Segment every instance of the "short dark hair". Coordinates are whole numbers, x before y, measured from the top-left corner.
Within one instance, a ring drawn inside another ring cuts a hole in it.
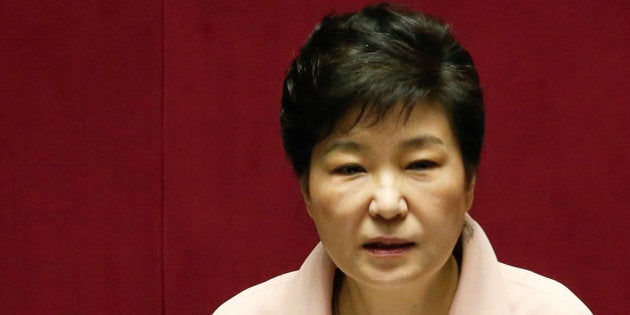
[[[376,123],[396,105],[402,103],[407,116],[417,104],[437,104],[446,114],[459,145],[468,181],[475,174],[479,163],[484,133],[484,113],[482,92],[471,56],[454,38],[449,26],[440,20],[402,6],[384,3],[366,7],[355,13],[326,16],[317,26],[289,68],[284,82],[280,120],[284,148],[299,178],[308,177],[313,147],[329,135],[343,115],[353,106],[361,106],[357,123],[367,113]]]

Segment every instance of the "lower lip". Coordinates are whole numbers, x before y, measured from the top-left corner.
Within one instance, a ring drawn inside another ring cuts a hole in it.
[[[369,252],[371,256],[379,258],[398,258],[404,256],[414,247],[413,243],[408,245],[391,248],[375,248],[365,247],[363,248]]]

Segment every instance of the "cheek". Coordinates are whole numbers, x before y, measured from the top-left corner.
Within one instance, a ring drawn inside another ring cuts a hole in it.
[[[353,190],[331,185],[322,185],[311,189],[310,207],[309,212],[315,223],[321,238],[325,239],[330,237],[346,235],[352,235],[358,228],[362,219],[367,213],[367,208],[364,201],[365,197]]]
[[[448,173],[441,177],[441,179],[435,186],[435,190],[436,198],[440,199],[444,202],[445,206],[449,212],[464,212],[468,210],[467,204],[468,206],[469,196],[468,191],[466,188],[466,182],[463,167],[452,167]]]
[[[421,208],[425,207],[432,209],[432,212],[437,212],[443,215],[447,212],[456,212],[460,209],[465,207],[468,202],[468,195],[463,178],[460,179],[459,176],[441,176],[433,181],[426,183],[408,182],[407,185],[410,189],[405,192],[410,199],[417,200]]]
[[[312,179],[311,184],[310,204],[312,209],[316,216],[327,217],[343,217],[355,215],[365,198],[365,191],[358,182],[344,183],[339,183],[325,177],[321,179],[319,176]]]
[[[320,239],[328,251],[333,254],[343,252],[352,238],[350,236],[355,235],[359,222],[354,215],[344,207],[344,203],[335,198],[330,197],[325,199],[314,198],[311,205],[311,216],[313,220]]]
[[[467,195],[462,183],[456,180],[444,180],[439,183],[434,182],[432,185],[423,187],[416,187],[412,197],[409,201],[413,202],[411,208],[415,210],[421,229],[424,233],[440,237],[452,238],[453,234],[457,234],[462,226],[467,210]]]
[[[327,191],[319,191],[311,196],[310,208],[311,216],[318,221],[326,222],[331,225],[340,225],[347,224],[355,220],[352,219],[360,215],[360,211],[362,202],[357,194],[348,194],[337,191]]]

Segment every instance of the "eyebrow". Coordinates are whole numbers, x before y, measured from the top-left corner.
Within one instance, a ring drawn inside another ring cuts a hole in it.
[[[400,147],[407,150],[412,149],[416,149],[428,146],[429,145],[445,145],[444,141],[438,137],[431,135],[421,135],[416,137],[406,140],[400,145]],[[324,156],[331,152],[337,150],[348,152],[358,152],[364,150],[364,145],[351,140],[340,139],[332,142],[325,149]]]
[[[326,148],[324,155],[326,155],[331,152],[335,150],[337,150],[349,152],[357,152],[362,150],[364,146],[356,142],[350,140],[346,140],[340,139],[342,140],[337,140],[330,143]]]
[[[444,146],[445,144],[443,140],[438,137],[431,135],[422,135],[409,139],[405,141],[400,146],[405,149],[415,149],[424,147],[428,145],[439,145]]]

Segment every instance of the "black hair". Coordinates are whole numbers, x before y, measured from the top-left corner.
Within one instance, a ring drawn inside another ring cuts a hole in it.
[[[444,110],[459,145],[468,181],[475,174],[479,163],[484,133],[484,116],[483,99],[478,77],[471,56],[454,38],[449,26],[440,20],[402,6],[384,3],[366,7],[355,13],[339,15],[332,14],[323,18],[291,64],[284,81],[280,119],[283,142],[286,153],[298,177],[302,179],[308,175],[314,146],[329,135],[342,117],[352,106],[360,106],[358,121],[365,116],[373,117],[375,124],[398,104],[403,104],[403,109],[408,115],[417,104],[434,104]]]

